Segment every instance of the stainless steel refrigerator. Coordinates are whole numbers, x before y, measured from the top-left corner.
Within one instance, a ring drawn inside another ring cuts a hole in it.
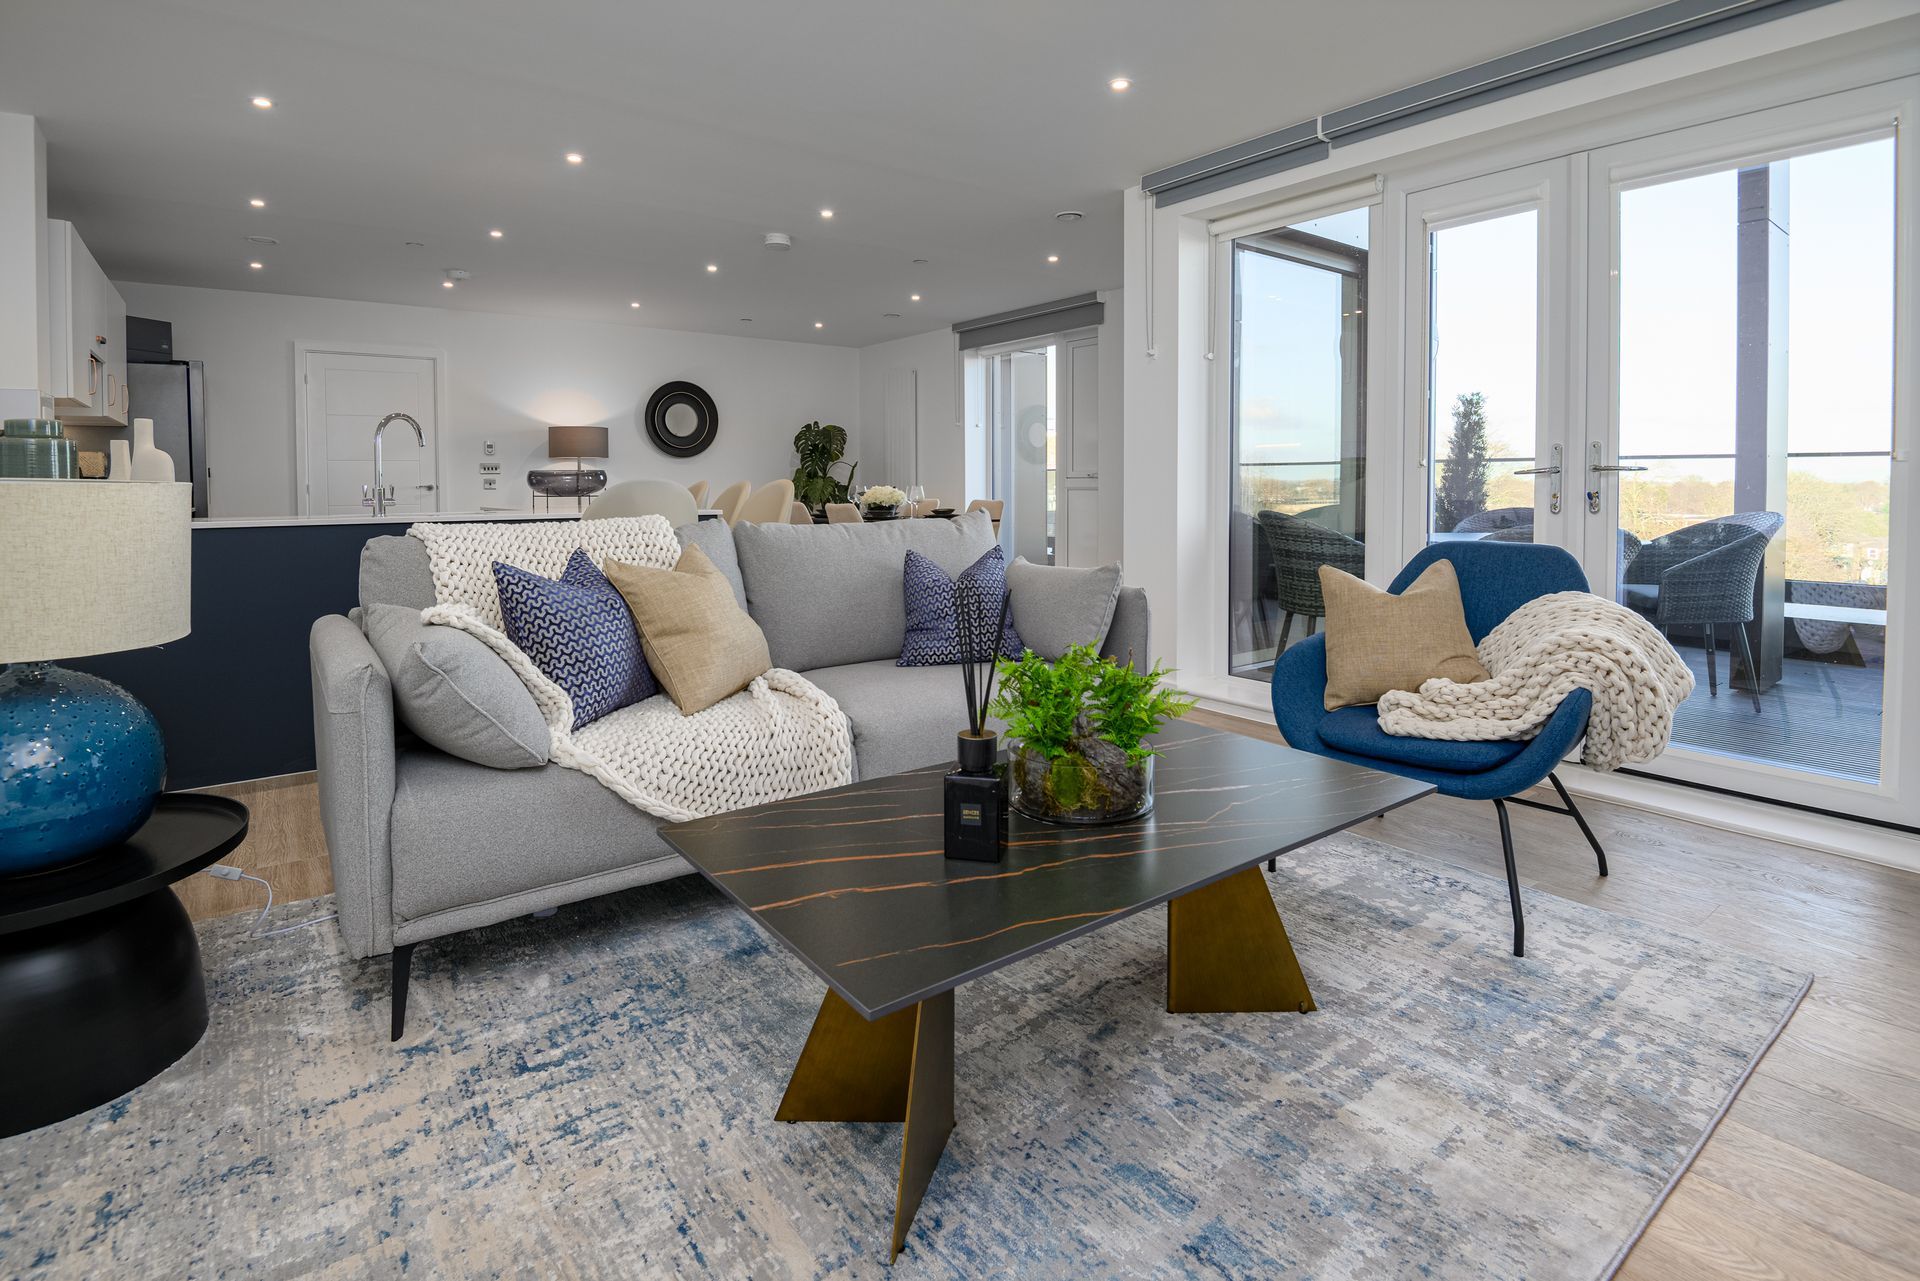
[[[208,514],[209,475],[207,466],[204,374],[202,361],[174,361],[154,363],[129,363],[127,370],[129,397],[129,421],[136,417],[153,419],[155,445],[173,457],[176,479],[193,483],[193,516],[204,517]]]

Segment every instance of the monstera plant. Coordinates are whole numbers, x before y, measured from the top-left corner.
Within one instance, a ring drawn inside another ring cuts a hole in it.
[[[792,478],[796,500],[817,511],[826,504],[847,502],[856,465],[841,462],[848,444],[846,430],[838,425],[824,424],[816,420],[805,424],[795,435],[793,445],[798,464]],[[834,469],[843,465],[847,467],[845,479],[835,478]]]

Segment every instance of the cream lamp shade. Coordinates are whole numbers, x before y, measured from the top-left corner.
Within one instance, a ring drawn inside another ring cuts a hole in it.
[[[0,663],[52,661],[152,646],[183,637],[190,631],[190,591],[192,484],[60,480],[0,480]]]
[[[609,429],[604,426],[576,425],[549,425],[548,430],[548,458],[609,458]]]

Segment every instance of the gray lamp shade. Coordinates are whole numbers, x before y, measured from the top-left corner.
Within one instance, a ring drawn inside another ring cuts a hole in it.
[[[609,428],[602,426],[568,425],[550,425],[548,429],[548,457],[553,458],[608,458]]]
[[[192,484],[61,480],[0,480],[0,663],[53,661],[157,645],[186,635],[190,629],[190,588]]]

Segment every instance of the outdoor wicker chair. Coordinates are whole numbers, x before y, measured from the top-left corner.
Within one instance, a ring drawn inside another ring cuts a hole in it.
[[[1710,697],[1717,696],[1717,625],[1733,626],[1735,651],[1746,664],[1751,678],[1750,694],[1757,714],[1761,709],[1757,672],[1746,627],[1755,617],[1755,586],[1769,543],[1785,523],[1782,514],[1764,511],[1735,514],[1685,527],[1646,542],[1637,550],[1622,579],[1623,602],[1650,618],[1664,633],[1674,626],[1703,627]]]
[[[1308,519],[1264,509],[1255,515],[1272,557],[1277,600],[1283,617],[1277,650],[1285,651],[1293,617],[1297,614],[1307,618],[1307,635],[1314,633],[1314,619],[1326,616],[1318,575],[1320,565],[1329,565],[1358,577],[1364,574],[1364,545],[1356,539]]]

